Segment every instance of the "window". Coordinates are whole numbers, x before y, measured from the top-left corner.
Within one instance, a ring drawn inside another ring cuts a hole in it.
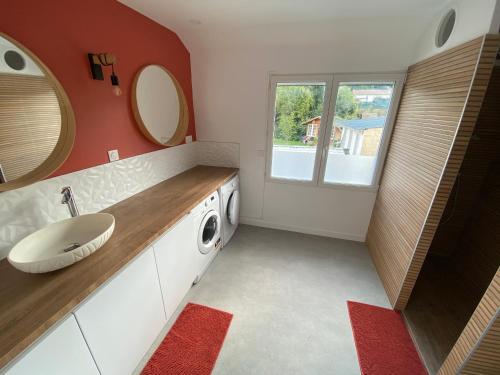
[[[311,182],[317,178],[317,155],[320,150],[318,146],[325,100],[326,89],[330,90],[331,84],[331,78],[315,76],[306,81],[302,80],[295,81],[296,77],[284,78],[273,82],[274,112],[273,110],[271,147],[272,151],[271,176],[273,178]]]
[[[324,178],[324,183],[333,183],[359,185],[371,185],[376,167],[378,153],[380,146],[394,89],[394,82],[380,83],[350,83],[340,82],[337,87],[334,115],[327,156]]]
[[[313,184],[373,187],[377,185],[389,135],[392,128],[394,104],[398,102],[404,74],[375,74],[344,75],[281,76],[271,76],[270,115],[268,139],[267,177],[272,180],[292,181]]]

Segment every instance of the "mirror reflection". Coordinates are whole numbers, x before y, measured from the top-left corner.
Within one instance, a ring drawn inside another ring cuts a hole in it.
[[[38,64],[19,46],[0,35],[0,183],[4,184],[15,181],[25,176],[39,167],[49,158],[58,143],[61,132],[61,113],[59,100],[52,81]]]

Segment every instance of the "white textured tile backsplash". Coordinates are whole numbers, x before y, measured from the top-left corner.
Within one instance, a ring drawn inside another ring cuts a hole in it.
[[[199,164],[239,167],[239,145],[234,143],[194,142],[129,158],[41,181],[29,186],[0,194],[0,259],[6,257],[12,246],[25,236],[53,222],[69,217],[69,213],[66,205],[61,204],[61,187],[71,185],[81,214],[97,212]]]
[[[202,165],[211,165],[229,167],[240,167],[240,152],[239,143],[222,142],[204,141],[197,141],[198,147],[197,146],[198,155],[198,163]]]

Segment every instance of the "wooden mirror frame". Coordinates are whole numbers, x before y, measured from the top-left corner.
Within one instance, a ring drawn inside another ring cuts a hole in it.
[[[155,64],[150,64],[141,68],[137,73],[133,81],[131,94],[132,110],[136,121],[143,135],[150,141],[160,146],[167,147],[175,146],[181,143],[185,138],[187,133],[189,121],[189,114],[187,101],[181,86],[171,72],[161,65]],[[151,66],[155,66],[161,69],[168,74],[175,86],[179,100],[179,119],[176,130],[172,137],[167,141],[163,143],[157,140],[148,130],[140,114],[137,102],[137,88],[139,77],[144,70]]]
[[[58,140],[54,148],[46,160],[37,167],[28,173],[14,180],[4,183],[0,183],[0,192],[11,190],[26,186],[44,179],[49,176],[54,172],[62,165],[69,155],[73,147],[76,132],[75,119],[74,113],[68,97],[63,87],[51,71],[34,53],[11,37],[5,34],[0,32],[0,37],[4,38],[23,51],[27,56],[33,60],[44,74],[55,93],[58,100],[61,118],[61,128]]]

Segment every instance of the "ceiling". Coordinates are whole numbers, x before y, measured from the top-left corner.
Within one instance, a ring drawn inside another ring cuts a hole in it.
[[[322,30],[332,30],[335,24],[351,27],[354,20],[363,20],[373,25],[377,22],[387,23],[392,21],[397,25],[419,22],[423,30],[432,17],[445,6],[448,0],[249,0],[119,0],[119,1],[176,32],[188,45],[222,43],[228,44],[245,42],[254,43],[278,43],[298,29],[303,37],[310,33],[310,39],[323,38]],[[274,35],[275,30],[281,35]]]

